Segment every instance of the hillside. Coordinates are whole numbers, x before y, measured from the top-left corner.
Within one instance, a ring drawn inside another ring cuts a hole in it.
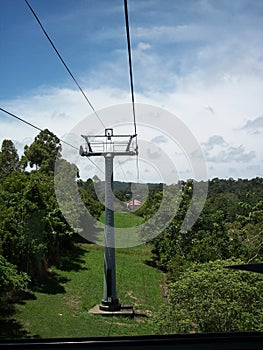
[[[88,313],[89,309],[100,302],[103,294],[103,248],[95,245],[80,244],[74,252],[63,258],[61,268],[52,267],[52,274],[35,288],[24,295],[23,301],[15,305],[15,313],[1,325],[0,338],[17,336],[49,338],[56,337],[86,337],[127,335],[138,335],[155,334],[155,329],[151,317],[163,302],[163,298],[161,286],[164,282],[164,275],[146,264],[147,260],[151,258],[151,248],[144,246],[132,249],[122,250],[117,250],[116,254],[117,274],[117,284],[118,296],[122,304],[132,304],[135,309],[135,317],[131,319],[124,317],[117,317],[109,318],[101,316],[95,316]]]

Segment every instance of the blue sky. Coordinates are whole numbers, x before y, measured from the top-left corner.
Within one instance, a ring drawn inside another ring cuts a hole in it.
[[[205,156],[208,178],[219,177],[249,178],[263,175],[262,137],[263,123],[263,0],[128,0],[129,10],[136,102],[149,104],[173,113],[186,125],[198,142]],[[61,137],[69,132],[75,125],[92,112],[57,57],[28,8],[24,0],[0,0],[0,73],[1,77],[0,106],[44,128],[49,128]],[[106,108],[113,105],[130,102],[125,25],[122,0],[55,0],[51,1],[29,0],[32,6],[66,62],[96,109]],[[31,143],[37,132],[33,130],[0,114],[0,139],[11,138],[21,152],[24,143]],[[176,155],[166,148],[173,147],[160,141],[164,133],[148,135],[148,139],[160,147],[164,146],[171,157]],[[178,177],[192,177],[191,171],[182,162]],[[148,130],[138,127],[139,137],[145,138]],[[90,119],[90,129],[93,129],[93,119]],[[142,167],[142,174],[150,172]]]

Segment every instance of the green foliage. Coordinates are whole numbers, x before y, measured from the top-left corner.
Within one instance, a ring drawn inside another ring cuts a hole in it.
[[[151,240],[153,236],[153,231],[155,235],[163,231],[164,227],[173,219],[174,213],[175,208],[179,208],[180,198],[180,193],[177,186],[163,186],[163,191],[159,192],[151,191],[150,192],[146,202],[134,213],[139,216],[143,214],[144,221],[144,225],[140,229],[140,238],[145,242]],[[162,234],[159,239],[163,238]],[[156,239],[154,242],[158,244]]]
[[[42,209],[40,204],[41,202],[40,197],[38,202],[39,206],[39,214],[42,210],[43,214],[43,225],[41,230],[43,241],[46,247],[46,250],[44,258],[44,268],[46,268],[48,264],[58,262],[60,258],[61,251],[63,251],[64,247],[70,245],[70,241],[73,234],[73,231],[67,222],[62,214],[58,205],[54,188],[54,178],[52,174],[48,174],[40,172],[31,172],[31,177],[33,181],[37,184],[39,193],[41,194],[42,202],[44,206],[44,210]]]
[[[12,171],[18,170],[20,169],[19,158],[17,151],[12,141],[10,140],[3,140],[0,155],[0,177],[3,176],[9,175]]]
[[[16,291],[16,292],[25,288],[30,280],[27,274],[25,273],[18,272],[16,266],[10,263],[1,255],[0,256],[0,300],[1,302],[1,298],[5,297],[7,293],[9,294]]]
[[[156,318],[157,328],[160,333],[192,333],[250,331],[263,331],[263,298],[262,294],[263,282],[263,276],[247,272],[235,271],[229,269],[225,269],[224,266],[236,263],[241,261],[225,260],[227,261],[217,261],[201,264],[193,264],[189,267],[185,268],[178,276],[175,282],[170,283],[169,288],[168,305],[164,305]]]
[[[51,132],[47,128],[38,134],[35,139],[33,143],[29,146],[25,146],[24,150],[24,156],[22,159],[24,167],[25,169],[28,164],[31,168],[35,166],[36,170],[39,169],[43,172],[49,173],[54,171],[55,163],[57,158],[61,156],[60,153],[61,149],[60,140]]]
[[[214,179],[209,182],[208,196],[203,210],[199,218],[190,230],[186,231],[181,229],[183,221],[192,199],[192,181],[182,182],[180,207],[169,226],[154,240],[153,261],[158,268],[168,273],[169,281],[168,287],[169,291],[168,303],[156,317],[159,332],[164,333],[243,331],[261,331],[263,318],[262,305],[262,277],[253,273],[235,272],[223,269],[223,265],[230,264],[231,260],[241,263],[262,262],[263,254],[263,207],[262,203],[263,189],[263,179],[256,178],[251,180],[224,180]],[[150,212],[153,204],[144,211]]]
[[[246,181],[223,180],[215,179],[209,182],[209,191],[205,206],[198,220],[190,230],[182,232],[181,227],[191,200],[191,184],[189,181],[183,184],[181,192],[181,200],[179,208],[173,220],[167,229],[164,230],[161,235],[154,240],[154,259],[156,266],[173,274],[173,269],[176,269],[177,261],[202,262],[206,262],[218,259],[227,259],[231,257],[240,258],[248,262],[254,261],[263,257],[263,213],[262,198],[256,201],[254,197],[258,198],[259,194],[263,195],[263,188],[261,179]],[[256,196],[251,195],[251,187],[254,182],[258,188],[258,192]],[[241,201],[246,198],[246,202]]]
[[[88,181],[82,189],[77,183],[78,170],[76,166],[62,159],[60,153],[61,147],[58,138],[47,130],[39,132],[31,146],[25,146],[25,154],[20,161],[12,141],[4,140],[0,154],[0,164],[2,168],[0,179],[1,200],[0,205],[0,229],[1,251],[5,259],[20,271],[26,272],[35,280],[39,279],[48,269],[50,263],[60,264],[61,255],[65,249],[70,248],[74,242],[74,232],[62,214],[57,201],[57,193],[55,193],[54,178],[60,186],[56,187],[63,190],[64,202],[68,207],[72,219],[81,220],[78,203],[70,194],[70,190],[73,186],[77,195],[81,192],[82,200],[82,213],[85,204],[95,217],[99,217],[103,207],[98,200],[95,193],[92,181]],[[24,171],[28,165],[37,169],[30,172]],[[88,227],[92,229],[94,222],[90,222]],[[23,164],[24,172],[20,168],[20,164]]]
[[[20,271],[24,271],[30,274],[38,273],[41,269],[41,265],[46,247],[43,241],[44,213],[44,204],[36,183],[32,179],[28,174],[14,172],[1,184],[2,196],[0,206],[0,238],[2,242],[2,254],[8,261],[17,266]]]
[[[129,190],[123,189],[122,190],[114,191],[114,195],[118,200],[122,202],[126,202],[128,200],[132,197],[132,193]]]
[[[163,191],[157,191],[153,189],[151,190],[150,190],[146,200],[141,207],[136,210],[136,214],[145,218],[145,221],[156,213],[159,208],[163,197],[162,192]]]
[[[263,261],[263,179],[257,178],[250,180],[217,179],[210,180],[207,201],[199,218],[191,229],[187,231],[181,229],[193,195],[193,179],[169,186],[159,184],[151,187],[147,201],[134,213],[121,213],[116,218],[116,226],[129,227],[130,223],[138,225],[144,220],[143,228],[140,232],[141,237],[147,242],[153,230],[162,230],[161,234],[153,241],[153,259],[155,266],[166,272],[169,279],[168,303],[156,317],[156,323],[159,331],[167,333],[263,330],[262,301],[261,293],[263,285],[261,276],[248,273],[224,270],[223,265],[235,262],[252,262]],[[95,181],[100,194],[103,184],[97,179],[84,181],[78,180],[78,168],[61,158],[59,138],[45,129],[35,139],[31,146],[25,146],[25,153],[21,161],[11,140],[7,140],[3,142],[0,154],[0,280],[0,296],[25,288],[30,276],[33,282],[40,281],[47,272],[49,265],[63,266],[63,253],[72,249],[74,241],[74,233],[89,229],[88,238],[94,227],[95,219],[101,218],[104,207],[98,197],[94,187]],[[119,183],[115,193],[116,198],[124,202],[131,188],[124,183]],[[198,210],[198,200],[191,208],[188,219]],[[91,214],[91,220],[85,220],[87,209]],[[67,214],[67,221],[60,210],[61,206]],[[163,230],[163,224],[170,220],[169,226]],[[35,168],[30,172],[26,172],[27,166]],[[68,223],[75,222],[74,230]],[[171,211],[178,208],[176,215]],[[127,271],[130,278],[131,266]],[[58,196],[61,200],[59,206],[57,200]]]
[[[60,252],[69,244],[72,234],[72,230],[64,218],[58,206],[54,189],[54,184],[53,167],[60,148],[57,137],[47,131],[43,131],[37,136],[34,143],[30,147],[26,147],[26,155],[23,159],[29,161],[39,167],[39,171],[24,172],[20,172],[13,166],[8,168],[9,176],[1,178],[0,227],[1,250],[5,259],[12,264],[16,266],[18,270],[26,272],[35,279],[45,272],[50,262],[59,260]],[[1,152],[1,161],[9,164],[18,164],[19,160],[13,151],[8,153],[14,156],[7,161],[3,156],[5,153]],[[5,147],[8,143],[9,149],[13,150],[11,142],[5,142]],[[16,160],[12,163],[10,159]]]
[[[89,179],[85,182],[79,181],[79,189],[81,197],[86,207],[91,214],[94,218],[99,219],[99,218],[101,214],[104,209],[104,205],[99,200],[94,187],[94,182],[90,179]]]

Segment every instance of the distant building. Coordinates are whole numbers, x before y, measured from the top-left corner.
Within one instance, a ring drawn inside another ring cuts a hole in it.
[[[141,201],[140,201],[136,199],[132,200],[131,199],[128,203],[127,201],[127,209],[130,210],[134,210],[138,208],[142,205]]]

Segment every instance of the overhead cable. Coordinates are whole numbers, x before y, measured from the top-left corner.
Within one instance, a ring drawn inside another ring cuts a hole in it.
[[[25,1],[41,28],[46,37],[56,53],[62,63],[73,80],[80,91],[98,119],[101,124],[104,128],[106,128],[103,122],[99,116],[95,109],[89,100],[87,96],[79,84],[67,65],[56,47],[45,29],[42,24],[39,18],[36,13],[33,9],[31,5],[29,4],[28,0],[25,0]]]
[[[40,131],[44,131],[42,129],[35,125],[21,118],[6,110],[0,107],[0,110],[5,113],[14,118],[21,121],[26,124]]]
[[[134,132],[136,136],[137,134],[136,120],[135,113],[135,108],[134,89],[133,80],[132,61],[131,49],[130,36],[129,26],[128,9],[127,0],[124,0],[124,9],[125,15],[126,31],[127,39],[128,53],[129,67],[130,83],[132,102],[133,114],[134,128]]]
[[[16,115],[0,107],[0,111],[1,111],[10,116],[13,118],[14,118],[42,132],[44,132],[44,130],[39,127]],[[80,149],[75,146],[62,139],[58,138],[61,143],[63,143],[68,146],[74,149],[80,151],[78,150]],[[88,158],[91,163],[99,170],[104,174],[104,172],[99,168],[95,162],[94,162],[89,158]]]
[[[133,118],[134,127],[134,131],[136,138],[136,151],[137,155],[136,158],[137,178],[137,182],[139,182],[139,167],[138,150],[137,129],[136,123],[135,106],[134,90],[133,77],[132,63],[131,44],[129,26],[128,7],[127,0],[124,0],[124,7],[125,19],[126,29],[127,41],[128,55],[129,67],[130,85],[132,102]]]

